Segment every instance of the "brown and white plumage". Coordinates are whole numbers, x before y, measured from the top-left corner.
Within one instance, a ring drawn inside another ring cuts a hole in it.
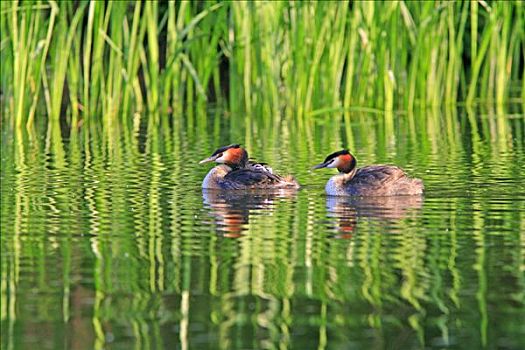
[[[261,189],[296,189],[300,186],[293,177],[289,176],[283,177],[273,173],[273,170],[264,164],[249,161],[247,152],[237,144],[234,144],[217,149],[210,157],[203,160],[199,163],[212,162],[216,162],[220,164],[209,171],[202,184],[203,188],[213,189],[234,190]]]
[[[313,169],[326,168],[337,168],[341,174],[333,176],[327,183],[325,187],[326,193],[330,195],[343,196],[382,196],[411,195],[422,194],[424,188],[422,180],[408,177],[406,173],[400,168],[396,166],[386,165],[375,165],[357,168],[357,162],[354,156],[347,149],[334,153],[328,156],[323,163],[316,165]]]

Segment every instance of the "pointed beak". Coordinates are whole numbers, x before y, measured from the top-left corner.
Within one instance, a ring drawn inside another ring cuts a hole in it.
[[[217,158],[217,156],[213,156],[209,157],[200,161],[199,164],[203,164],[208,162],[212,162],[216,160]]]
[[[313,170],[324,168],[329,164],[326,163],[320,163],[322,164],[318,164],[312,167],[312,171]]]

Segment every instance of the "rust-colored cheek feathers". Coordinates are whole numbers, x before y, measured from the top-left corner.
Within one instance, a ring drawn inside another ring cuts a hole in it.
[[[353,157],[349,154],[345,154],[338,157],[344,162],[342,163],[345,163],[346,164],[351,162],[352,158]]]
[[[349,154],[344,154],[339,156],[337,161],[338,161],[337,167],[338,171],[343,172],[348,172],[353,169],[354,158]]]
[[[229,148],[225,153],[224,159],[226,164],[241,166],[241,167],[244,166],[248,159],[247,153],[244,149],[240,148]]]

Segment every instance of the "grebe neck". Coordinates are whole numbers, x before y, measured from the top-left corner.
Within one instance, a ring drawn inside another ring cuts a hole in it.
[[[339,173],[342,178],[343,178],[344,182],[348,182],[352,180],[354,177],[357,171],[357,168],[354,163],[354,166],[352,167],[347,171],[342,171]]]
[[[232,168],[225,164],[220,164],[210,170],[204,179],[202,185],[203,188],[214,189],[220,189],[225,176],[232,171]]]

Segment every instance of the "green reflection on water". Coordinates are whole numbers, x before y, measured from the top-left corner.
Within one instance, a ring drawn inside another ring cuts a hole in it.
[[[452,346],[465,348],[498,347],[520,348],[525,345],[524,311],[525,183],[524,119],[520,111],[480,110],[430,110],[411,115],[384,116],[361,114],[306,121],[303,129],[296,129],[285,120],[264,128],[265,120],[244,120],[242,116],[226,116],[217,111],[207,116],[196,110],[193,122],[168,124],[163,116],[137,116],[135,125],[86,125],[67,133],[54,121],[28,134],[2,124],[1,289],[2,348],[10,349],[35,346],[42,348],[216,348],[411,348]],[[308,168],[328,153],[349,144],[361,163],[394,162],[425,181],[427,192],[424,198],[354,200],[325,198],[322,187],[330,174],[312,174]],[[245,144],[252,157],[270,163],[278,172],[295,174],[304,187],[301,191],[281,196],[203,193],[199,185],[209,168],[195,164],[217,146],[235,141]],[[351,127],[341,121],[347,117],[354,121]]]

